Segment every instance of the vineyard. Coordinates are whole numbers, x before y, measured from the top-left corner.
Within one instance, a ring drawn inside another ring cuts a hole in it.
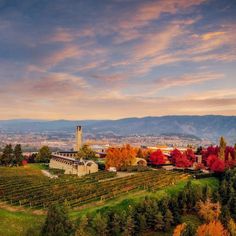
[[[111,199],[127,192],[141,190],[155,191],[163,187],[175,184],[178,181],[188,178],[187,174],[166,171],[162,170],[141,172],[133,175],[121,178],[113,178],[117,174],[103,171],[95,173],[79,178],[76,176],[69,176],[65,175],[57,179],[50,179],[40,174],[38,170],[32,170],[12,168],[6,168],[2,167],[0,170],[0,200],[8,203],[12,205],[18,205],[35,208],[46,208],[50,205],[56,202],[62,203],[66,201],[72,207],[77,207],[90,202],[97,201],[101,201]]]

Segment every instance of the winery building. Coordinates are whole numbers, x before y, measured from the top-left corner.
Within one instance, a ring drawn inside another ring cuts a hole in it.
[[[49,167],[52,168],[65,170],[65,174],[72,174],[76,175],[81,176],[88,174],[97,172],[98,170],[98,166],[94,161],[90,160],[84,160],[81,158],[80,160],[76,159],[78,152],[82,145],[82,127],[77,125],[76,130],[76,146],[75,151],[61,152],[52,153],[52,157],[50,160]]]

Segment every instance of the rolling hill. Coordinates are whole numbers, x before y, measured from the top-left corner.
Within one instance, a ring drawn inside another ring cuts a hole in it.
[[[208,115],[206,116],[170,116],[154,117],[132,118],[127,118],[115,120],[56,120],[52,121],[40,120],[5,120],[0,121],[0,131],[15,132],[35,132],[39,133],[44,132],[50,133],[51,132],[74,132],[76,124],[82,125],[86,134],[90,133],[95,135],[104,134],[111,134],[120,136],[141,135],[158,135],[165,134],[169,135],[173,134],[192,135],[203,139],[207,139],[215,142],[222,135],[232,143],[236,143],[236,116],[228,116]]]

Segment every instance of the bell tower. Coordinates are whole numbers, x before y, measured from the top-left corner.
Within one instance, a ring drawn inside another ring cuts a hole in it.
[[[76,144],[75,151],[77,151],[77,153],[82,146],[82,126],[77,126],[76,129]]]

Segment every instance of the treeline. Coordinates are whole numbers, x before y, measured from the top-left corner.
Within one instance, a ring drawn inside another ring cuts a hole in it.
[[[219,192],[219,200],[221,204],[222,208],[222,215],[221,219],[222,223],[226,226],[229,221],[231,217],[236,221],[236,169],[234,169],[230,171],[226,171],[220,183]]]
[[[2,154],[0,154],[0,165],[9,166],[13,166],[22,165],[22,162],[24,158],[22,153],[22,149],[20,144],[15,145],[15,147],[14,148],[11,144],[7,144],[3,149]]]
[[[7,144],[3,149],[1,154],[0,152],[0,165],[5,166],[19,166],[28,163],[47,163],[50,161],[51,155],[51,151],[49,147],[48,146],[44,146],[39,149],[38,153],[33,153],[32,155],[28,156],[24,156],[22,150],[21,144],[16,144],[14,148],[12,145],[13,144]]]

